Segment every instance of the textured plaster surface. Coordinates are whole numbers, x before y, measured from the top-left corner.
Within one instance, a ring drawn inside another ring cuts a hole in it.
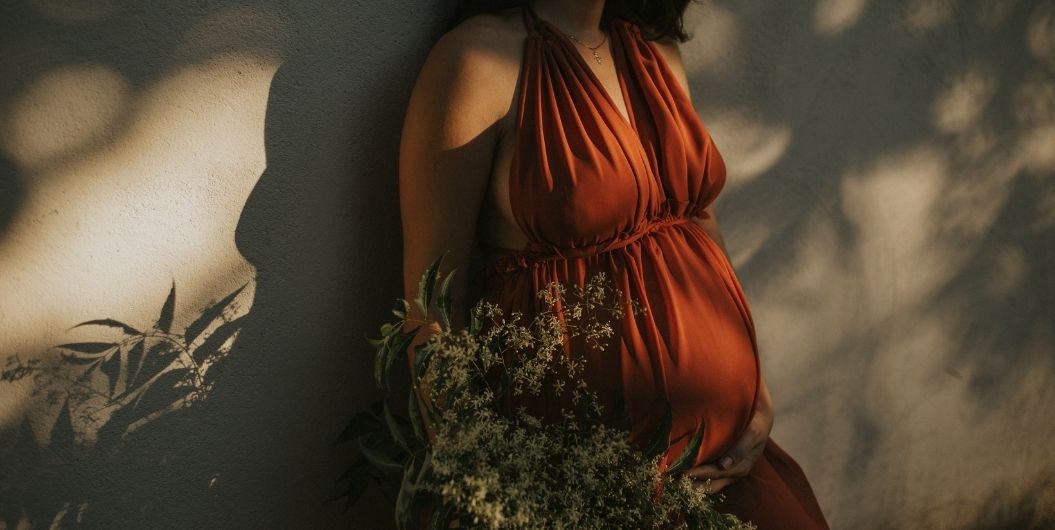
[[[85,2],[28,0],[0,6],[0,363],[58,360],[62,343],[120,340],[123,331],[112,326],[70,327],[92,319],[116,319],[140,331],[157,325],[174,288],[169,333],[186,339],[209,308],[225,309],[189,351],[215,351],[215,361],[195,365],[202,374],[192,406],[144,418],[136,448],[108,457],[70,458],[104,437],[103,421],[89,399],[71,401],[73,383],[24,377],[0,383],[0,488],[0,507],[12,520],[71,521],[81,511],[94,528],[389,528],[392,505],[373,491],[348,514],[326,500],[353,452],[332,444],[353,411],[374,399],[364,332],[373,334],[402,286],[396,163],[404,107],[418,68],[441,30],[452,2]],[[691,6],[686,23],[695,38],[682,46],[694,103],[727,162],[729,177],[715,210],[758,327],[763,368],[777,407],[773,436],[805,469],[833,528],[1037,528],[1055,524],[1055,457],[1051,456],[1055,378],[1055,254],[1055,4],[1020,0],[821,0],[803,3],[711,1]],[[204,345],[209,332],[222,337],[228,320],[239,330],[221,345]]]

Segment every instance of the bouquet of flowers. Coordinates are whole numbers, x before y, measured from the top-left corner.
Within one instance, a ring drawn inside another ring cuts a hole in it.
[[[426,316],[435,296],[441,323],[408,319],[410,303],[400,298],[391,312],[399,321],[383,324],[380,338],[367,338],[375,348],[375,383],[390,394],[389,378],[395,362],[409,363],[406,350],[422,327],[438,324],[439,331],[415,346],[407,401],[408,419],[401,418],[390,409],[389,396],[354,417],[339,441],[356,440],[362,457],[341,477],[349,480],[348,506],[355,502],[371,478],[394,493],[398,528],[447,529],[456,521],[460,528],[515,529],[750,529],[756,527],[713,508],[723,495],[706,493],[680,472],[690,466],[703,438],[702,425],[681,455],[661,473],[658,463],[668,446],[671,423],[670,408],[650,442],[643,448],[630,443],[625,404],[618,412],[616,426],[602,420],[604,409],[581,377],[585,361],[567,352],[568,340],[578,336],[595,349],[614,331],[599,315],[622,316],[625,304],[619,290],[610,288],[603,272],[593,275],[584,285],[571,287],[575,298],[568,300],[568,287],[554,281],[536,294],[548,307],[524,325],[519,311],[506,317],[498,306],[483,299],[471,308],[466,329],[451,329],[450,281],[454,270],[440,278],[441,255],[423,272],[415,302]],[[563,410],[561,419],[542,421],[523,407],[506,411],[504,396],[545,393],[568,396],[575,407]],[[636,300],[630,300],[631,311],[644,311]]]

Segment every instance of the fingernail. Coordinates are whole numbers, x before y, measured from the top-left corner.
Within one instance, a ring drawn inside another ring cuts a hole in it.
[[[720,463],[720,467],[725,470],[731,467],[733,463],[733,458],[727,455],[721,459]]]

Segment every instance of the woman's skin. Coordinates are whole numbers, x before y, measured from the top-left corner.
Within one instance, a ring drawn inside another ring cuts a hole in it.
[[[402,219],[405,299],[413,300],[422,271],[439,255],[447,251],[440,269],[443,274],[457,268],[451,287],[454,328],[462,327],[467,284],[466,273],[476,238],[493,246],[522,250],[528,241],[512,215],[508,190],[519,70],[526,35],[519,8],[471,17],[442,36],[432,48],[419,74],[407,108],[400,148],[399,183]],[[701,480],[712,478],[708,491],[716,492],[748,473],[761,454],[773,424],[773,403],[763,378],[756,411],[748,428],[726,456],[732,459],[730,466],[703,465],[688,469],[686,473]],[[605,38],[599,24],[605,0],[534,0],[531,4],[538,16],[593,47]],[[580,45],[579,50],[610,94],[621,94],[613,64],[609,42],[596,50],[603,60],[596,64],[591,51]],[[687,94],[689,87],[677,41],[652,41],[672,69]],[[726,252],[717,219],[710,205],[702,218],[693,218]],[[413,347],[430,336],[421,332],[409,349],[412,364]],[[625,118],[627,114],[622,97],[612,98]],[[438,315],[430,314],[431,332],[437,331]],[[423,319],[415,305],[409,318]]]

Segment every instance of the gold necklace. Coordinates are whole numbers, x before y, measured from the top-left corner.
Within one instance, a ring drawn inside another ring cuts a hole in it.
[[[597,63],[600,64],[602,60],[601,56],[597,52],[598,48],[603,45],[607,42],[607,33],[604,33],[604,37],[601,42],[597,45],[592,47],[584,43],[574,36],[574,35],[566,33],[569,38],[579,44],[589,49],[592,53]]]

